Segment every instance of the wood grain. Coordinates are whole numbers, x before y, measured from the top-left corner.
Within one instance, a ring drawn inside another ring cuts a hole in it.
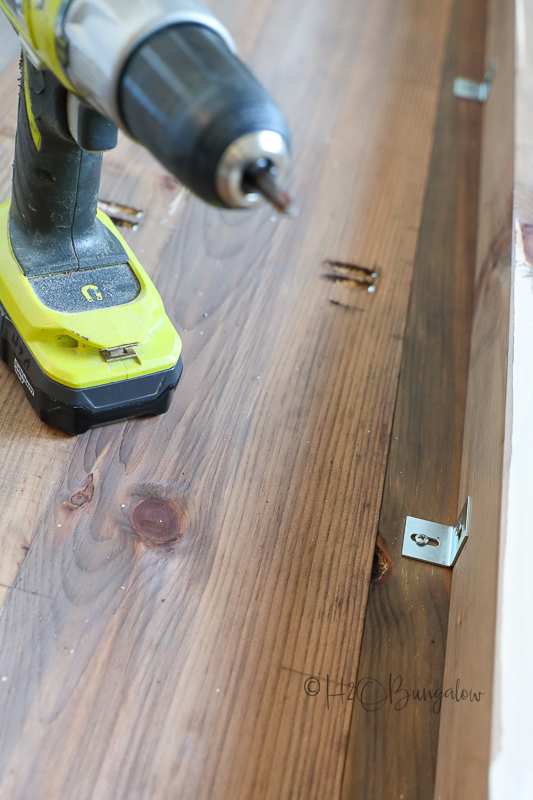
[[[24,399],[18,379],[1,362],[0,371],[0,493],[0,608],[27,552],[36,529],[56,488],[74,446],[74,441],[65,435],[42,425]],[[16,102],[19,72],[18,57],[2,75],[0,86],[0,106],[2,110],[2,123],[0,129],[0,203],[10,198],[16,119]]]
[[[497,601],[503,485],[507,482],[504,474],[509,346],[509,331],[514,151],[514,32],[515,20],[514,5],[501,0],[490,0],[489,6],[486,63],[498,58],[498,70],[484,111],[479,225],[474,298],[474,310],[460,494],[472,496],[472,521],[468,544],[454,568],[447,645],[444,684],[452,687],[458,678],[463,688],[483,693],[477,701],[456,702],[443,705],[439,744],[435,797],[444,800],[468,796],[474,800],[487,798],[492,726]]]
[[[370,589],[357,681],[362,695],[354,706],[342,793],[344,800],[399,798],[426,800],[433,796],[441,705],[432,699],[402,701],[402,691],[434,692],[442,687],[452,571],[401,557],[406,515],[454,524],[458,507],[476,243],[482,105],[454,98],[451,87],[457,74],[481,80],[484,74],[484,56],[486,3],[482,0],[458,0],[454,3],[435,132],[435,137],[415,267],[379,529],[389,545],[394,566],[390,580]],[[375,709],[370,705],[388,693],[391,677],[395,690],[392,700]]]
[[[451,2],[407,1],[290,0],[257,4],[240,1],[253,33],[241,33],[255,69],[287,111],[294,136],[294,190],[302,210],[297,222],[279,220],[270,210],[236,215],[203,207],[128,142],[108,159],[101,196],[147,210],[146,220],[132,241],[163,295],[171,318],[183,327],[185,373],[171,410],[165,417],[101,429],[80,438],[8,596],[0,622],[0,749],[0,798],[192,798],[318,798],[339,796],[351,707],[344,697],[326,698],[326,686],[355,675],[387,455],[410,285],[427,175]],[[332,305],[322,275],[325,258],[379,267],[378,291],[362,294],[358,310]],[[164,519],[165,546],[150,543],[150,508]],[[312,698],[303,689],[310,675],[323,682],[320,693]],[[94,485],[93,497],[80,505],[72,501],[85,493],[90,475]]]

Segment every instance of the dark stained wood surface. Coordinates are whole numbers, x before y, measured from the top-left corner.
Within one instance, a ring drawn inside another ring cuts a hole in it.
[[[26,523],[25,498],[12,498],[13,524],[2,534],[16,555],[22,526],[29,551],[21,564],[14,556],[0,623],[0,751],[0,800],[85,799],[319,798],[339,796],[352,706],[344,697],[325,694],[356,673],[388,449],[411,280],[428,170],[451,2],[407,1],[295,0],[212,4],[234,31],[241,50],[287,112],[294,137],[294,191],[302,210],[297,221],[281,220],[268,209],[241,215],[204,208],[133,144],[125,142],[107,159],[101,196],[146,210],[140,230],[127,236],[159,287],[170,315],[183,332],[185,373],[170,412],[165,417],[104,428],[73,441],[41,429],[25,406],[15,380],[2,368],[6,412],[0,423],[0,441],[5,442],[14,430],[30,431],[35,457],[24,451],[24,436],[4,451],[3,474],[20,460],[19,475],[46,473],[37,514]],[[324,276],[327,258],[377,272],[375,293],[341,286],[349,302],[340,302]],[[0,155],[6,170],[11,158],[15,87],[3,96],[4,135]],[[311,676],[322,682],[318,696],[306,695],[304,683]],[[164,520],[154,542],[153,518]]]
[[[455,0],[435,132],[435,138],[418,247],[379,528],[388,543],[394,565],[391,578],[383,585],[371,586],[357,679],[360,693],[354,707],[342,794],[344,800],[388,799],[423,800],[433,798],[441,706],[427,695],[442,688],[451,579],[452,571],[401,557],[406,515],[452,524],[463,501],[459,491],[476,245],[482,105],[453,97],[453,80],[458,75],[479,80],[483,79],[486,0]],[[404,699],[403,691],[426,691],[426,700]],[[384,698],[393,682],[392,703]]]
[[[489,0],[486,64],[497,58],[498,68],[484,112],[480,193],[480,209],[474,293],[473,322],[460,494],[472,496],[472,520],[468,545],[453,572],[444,682],[448,687],[460,679],[462,686],[480,693],[479,702],[448,703],[443,707],[439,744],[435,797],[444,800],[467,796],[473,800],[484,800],[489,794],[489,765],[498,748],[499,728],[498,697],[493,694],[494,669],[499,657],[496,647],[498,585],[502,542],[502,504],[505,500],[507,482],[506,435],[510,397],[508,382],[510,308],[512,303],[511,280],[515,138],[515,5],[504,0]]]

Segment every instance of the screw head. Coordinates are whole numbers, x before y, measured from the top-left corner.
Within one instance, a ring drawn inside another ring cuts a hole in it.
[[[427,545],[429,541],[429,537],[427,535],[423,534],[415,534],[414,539],[417,545],[422,546],[423,546]]]

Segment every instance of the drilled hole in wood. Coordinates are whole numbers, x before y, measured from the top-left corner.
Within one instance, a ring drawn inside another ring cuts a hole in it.
[[[392,575],[393,569],[393,561],[385,538],[378,532],[372,568],[371,581],[371,585],[381,585],[387,582]]]
[[[133,231],[137,231],[139,227],[138,223],[116,217],[110,216],[111,221],[118,227],[130,229]]]
[[[138,229],[140,220],[144,215],[144,211],[122,204],[112,201],[98,200],[98,208],[110,217],[111,221],[118,227],[128,228],[134,231]]]
[[[325,265],[331,267],[336,271],[341,272],[347,272],[351,274],[358,273],[368,276],[370,278],[377,278],[377,272],[375,267],[371,269],[369,268],[343,261],[326,259],[324,262]]]
[[[139,219],[144,216],[144,211],[122,204],[117,203],[113,201],[99,200],[98,205],[99,208],[106,213],[111,214],[121,214],[125,216],[132,217]]]
[[[348,288],[366,291],[370,293],[375,291],[375,286],[372,281],[336,275],[327,274],[324,275],[324,279],[336,284],[340,284]]]
[[[326,259],[324,265],[331,268],[333,272],[323,275],[324,279],[336,284],[340,284],[347,287],[372,293],[376,291],[376,281],[378,274],[375,268],[371,269],[366,267],[341,261]]]

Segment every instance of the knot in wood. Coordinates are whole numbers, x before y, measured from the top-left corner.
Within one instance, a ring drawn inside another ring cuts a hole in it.
[[[180,520],[177,511],[170,502],[159,499],[148,499],[136,506],[132,514],[132,525],[145,544],[153,546],[163,546],[176,542],[180,536],[181,532]]]
[[[94,487],[93,474],[90,474],[84,487],[76,490],[70,497],[66,504],[68,506],[74,509],[79,508],[86,504],[91,502],[94,494]]]
[[[74,493],[69,499],[69,503],[74,506],[79,507],[85,504],[87,500],[86,496],[81,492]]]

